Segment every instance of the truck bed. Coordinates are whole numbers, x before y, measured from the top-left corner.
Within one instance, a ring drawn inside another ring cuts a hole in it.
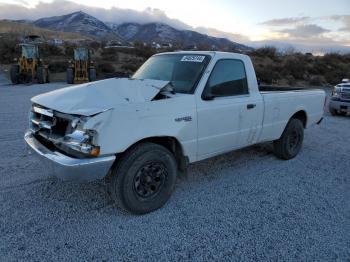
[[[265,108],[264,113],[263,129],[261,137],[261,141],[271,141],[279,137],[282,133],[287,123],[294,113],[301,111],[305,111],[307,120],[306,127],[308,127],[318,122],[322,117],[323,113],[324,91],[319,89],[289,88],[269,87],[270,91],[260,91],[263,99]]]

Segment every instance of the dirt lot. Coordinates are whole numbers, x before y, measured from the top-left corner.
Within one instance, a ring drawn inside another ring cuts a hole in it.
[[[277,260],[350,261],[350,118],[332,117],[327,114],[323,123],[306,131],[304,147],[300,155],[292,161],[282,161],[275,158],[269,144],[256,146],[221,156],[191,166],[187,178],[179,179],[173,196],[167,205],[157,212],[140,217],[125,215],[115,210],[101,182],[82,184],[58,181],[47,176],[45,169],[26,149],[23,139],[31,96],[65,86],[60,84],[21,86],[14,87],[6,84],[6,80],[0,77],[0,260],[7,261],[69,260],[102,261],[171,261],[180,260],[208,261]]]

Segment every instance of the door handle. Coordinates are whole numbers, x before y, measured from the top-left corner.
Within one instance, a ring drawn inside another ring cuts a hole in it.
[[[248,104],[247,107],[248,110],[253,109],[256,107],[256,104]]]

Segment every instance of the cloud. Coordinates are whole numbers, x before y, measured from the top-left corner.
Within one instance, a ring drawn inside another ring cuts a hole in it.
[[[325,53],[329,52],[333,52],[350,53],[350,40],[348,39],[338,40],[333,37],[333,32],[332,31],[315,24],[302,24],[287,28],[273,31],[271,31],[267,34],[265,38],[270,40],[267,40],[253,43],[253,47],[264,43],[273,45],[283,49],[287,48],[291,45],[301,51],[306,52]]]
[[[288,34],[289,37],[294,38],[311,38],[313,37],[322,35],[322,34],[330,32],[331,31],[315,24],[308,24],[306,25],[299,25],[293,28],[290,28],[277,31],[278,32],[284,34]]]
[[[148,8],[143,11],[138,11],[130,9],[125,9],[113,7],[110,9],[98,8],[63,0],[56,0],[50,3],[39,2],[33,9],[19,4],[0,4],[0,19],[16,19],[20,20],[24,19],[31,20],[35,20],[39,18],[46,17],[63,15],[79,11],[83,11],[105,22],[109,22],[119,24],[126,22],[140,23],[141,24],[156,22],[160,22],[168,24],[178,29],[191,29],[190,26],[177,19],[172,19],[168,17],[164,11],[153,8]]]
[[[339,31],[343,31],[344,32],[350,33],[350,15],[333,15],[335,16],[326,17],[331,20],[336,21],[343,23],[343,27],[340,28]]]
[[[16,19],[20,20],[24,19],[31,20],[35,20],[39,18],[46,17],[63,15],[78,11],[83,11],[105,22],[120,24],[128,22],[143,24],[157,22],[167,24],[177,29],[184,30],[195,30],[201,33],[216,37],[228,38],[232,41],[239,42],[245,42],[249,41],[249,37],[238,34],[224,32],[211,28],[202,27],[194,28],[177,19],[172,19],[168,17],[164,11],[154,8],[147,8],[142,12],[130,9],[125,9],[113,7],[109,9],[91,7],[64,0],[55,0],[54,2],[48,3],[39,2],[33,9],[22,5],[7,4],[3,5],[0,4],[0,19]]]
[[[268,33],[263,37],[267,40],[253,43],[253,46],[264,43],[270,43],[283,49],[290,44],[299,50],[317,52],[328,52],[333,51],[346,52],[350,52],[350,40],[349,36],[350,26],[350,15],[332,15],[334,16],[314,17],[293,17],[269,20],[259,24],[268,27]],[[337,28],[335,24],[339,23],[343,26]],[[323,25],[331,26],[332,30],[324,27]]]
[[[14,2],[16,2],[20,4],[25,6],[29,6],[29,3],[27,1],[23,0],[14,0]]]
[[[30,0],[16,0],[11,4],[0,3],[0,19],[21,19],[35,20],[40,18],[63,15],[78,11],[83,11],[105,22],[109,22],[119,24],[126,22],[132,22],[142,24],[156,22],[164,23],[181,30],[194,30],[211,36],[228,38],[233,41],[249,45],[254,44],[246,35],[224,32],[212,28],[204,27],[199,27],[195,28],[177,19],[169,18],[165,12],[159,9],[153,8],[147,8],[142,11],[113,7],[109,9],[92,7],[66,0],[55,0],[52,2],[40,2],[35,6],[30,7]],[[305,46],[305,50],[312,50],[319,47],[324,48],[328,46],[343,48],[349,48],[350,44],[350,40],[348,36],[350,31],[350,15],[335,15],[331,16],[314,18],[306,16],[300,17],[290,17],[270,20],[260,23],[261,26],[267,27],[267,34],[262,38],[277,43],[281,42],[298,47]],[[319,20],[326,20],[331,23],[339,24],[339,31],[335,30],[331,31],[319,25]]]
[[[304,16],[306,17],[295,17],[276,19],[268,20],[264,22],[260,23],[260,25],[271,26],[278,26],[295,25],[300,23],[304,23],[311,19],[309,18],[311,17]]]
[[[200,33],[216,37],[221,38],[226,38],[230,40],[235,42],[246,43],[250,41],[249,37],[244,35],[240,34],[225,32],[213,28],[203,27],[197,27],[193,29]]]
[[[345,45],[347,43],[337,42],[330,39],[324,39],[324,41],[319,41],[319,39],[304,41],[295,41],[280,39],[282,40],[270,40],[256,41],[251,43],[252,48],[253,47],[270,46],[274,46],[280,50],[283,51],[289,50],[290,48],[294,48],[298,51],[303,52],[311,52],[315,54],[322,54],[334,52],[347,54],[350,53],[350,47]]]

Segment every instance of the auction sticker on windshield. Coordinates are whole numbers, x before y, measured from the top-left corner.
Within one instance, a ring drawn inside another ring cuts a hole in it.
[[[190,56],[185,56],[180,60],[183,62],[191,62],[202,63],[204,61],[205,57],[206,56],[197,56],[194,55]]]

